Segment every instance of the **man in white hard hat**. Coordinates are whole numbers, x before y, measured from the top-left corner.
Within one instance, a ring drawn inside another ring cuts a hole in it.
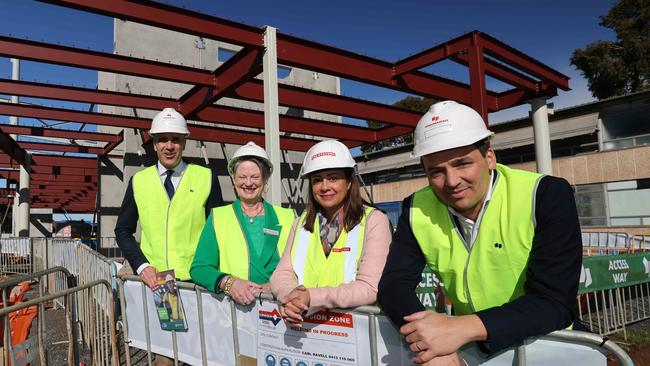
[[[173,269],[177,278],[181,280],[190,279],[189,270],[201,230],[211,209],[223,203],[219,183],[211,169],[186,162],[181,158],[189,132],[185,118],[173,108],[166,108],[154,116],[149,134],[152,136],[154,149],[158,159],[158,163],[137,172],[129,182],[122,204],[115,228],[116,241],[131,266],[141,278],[143,282],[151,288],[156,287],[156,272]],[[139,246],[134,235],[139,220],[141,228],[141,238]]]
[[[581,265],[581,236],[572,187],[563,179],[509,168],[496,163],[495,153],[488,143],[492,134],[477,111],[452,101],[444,101],[433,105],[421,119],[415,130],[412,157],[420,157],[429,185],[403,200],[403,207],[379,287],[378,298],[382,308],[400,328],[411,350],[416,353],[414,363],[458,361],[456,351],[465,344],[475,341],[484,352],[492,353],[519,343],[526,338],[565,328],[573,322],[575,302]],[[444,293],[453,305],[454,316],[450,317],[430,311],[425,311],[414,291],[425,265],[429,266],[442,282]]]

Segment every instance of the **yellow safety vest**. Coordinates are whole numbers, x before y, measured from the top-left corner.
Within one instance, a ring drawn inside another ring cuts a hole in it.
[[[194,164],[188,164],[172,200],[170,201],[162,183],[156,165],[147,168],[135,174],[132,181],[134,197],[137,205],[141,229],[141,237],[140,248],[150,264],[159,271],[174,269],[176,277],[180,279],[190,279],[189,271],[200,234],[205,223],[205,206],[211,190],[211,170]]]
[[[422,189],[414,194],[410,210],[411,228],[430,268],[443,283],[446,296],[451,300],[457,315],[469,314],[492,307],[499,306],[523,295],[527,264],[532,246],[535,229],[534,205],[537,186],[542,175],[510,168],[497,164],[498,175],[491,198],[483,214],[475,243],[466,245],[459,233],[445,203],[439,200],[430,187]]]
[[[250,266],[257,266],[267,264],[274,255],[281,257],[287,242],[288,237],[294,218],[293,210],[264,202],[265,216],[265,245],[258,262],[250,260],[250,246],[245,237],[243,228],[236,214],[234,204],[213,208],[213,225],[219,249],[219,270],[239,277],[248,280],[250,279]],[[261,267],[259,272],[264,273]]]
[[[293,270],[297,278],[297,282],[308,288],[313,288],[329,286],[334,287],[345,283],[349,283],[355,280],[366,234],[366,221],[375,209],[367,206],[360,222],[349,232],[343,229],[331,250],[330,254],[326,257],[322,248],[319,225],[316,219],[311,233],[304,229],[305,213],[301,217],[297,227],[291,253]]]

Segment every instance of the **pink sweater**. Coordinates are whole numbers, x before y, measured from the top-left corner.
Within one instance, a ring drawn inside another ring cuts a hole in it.
[[[309,288],[310,302],[309,314],[319,311],[325,308],[347,308],[376,303],[377,287],[385,264],[392,236],[387,215],[376,209],[367,220],[367,229],[358,271],[354,281],[334,287]],[[271,289],[276,298],[281,300],[297,286],[297,282],[291,262],[291,254],[298,218],[294,222],[285,251],[277,267],[270,280]]]

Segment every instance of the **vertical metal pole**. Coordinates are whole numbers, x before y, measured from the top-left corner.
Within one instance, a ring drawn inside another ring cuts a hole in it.
[[[548,109],[545,96],[531,100],[531,114],[533,122],[535,149],[537,168],[537,172],[544,174],[551,175],[553,174],[552,167],[552,160],[550,138],[548,119]]]
[[[265,148],[270,160],[274,167],[275,173],[270,177],[269,188],[266,199],[271,203],[277,205],[281,205],[281,156],[279,138],[279,120],[277,66],[276,29],[267,25],[264,34],[265,52],[263,58],[264,103],[265,129]]]
[[[14,237],[18,236],[18,221],[17,217],[19,216],[18,187],[16,187],[12,209],[12,233]],[[11,60],[12,66],[12,80],[20,80],[20,60],[12,58]],[[10,116],[10,125],[18,125],[19,123],[17,116]],[[11,98],[11,103],[15,104],[19,104],[19,97],[14,94]],[[16,135],[11,134],[11,137],[16,141]]]
[[[19,202],[19,214],[17,224],[18,237],[29,237],[30,225],[29,217],[30,215],[30,204],[29,206],[30,196],[29,190],[30,184],[30,178],[29,171],[31,163],[31,154],[25,154],[25,164],[20,166],[20,176],[18,200]]]

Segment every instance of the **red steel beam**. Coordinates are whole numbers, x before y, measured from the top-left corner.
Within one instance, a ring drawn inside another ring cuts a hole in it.
[[[440,44],[404,59],[395,63],[394,70],[395,77],[399,76],[407,72],[420,69],[427,66],[448,58],[462,53],[466,53],[470,45],[469,35],[465,34],[452,40]]]
[[[0,84],[0,93],[14,95],[95,103],[160,110],[166,107],[175,107],[177,102],[173,99],[167,98],[145,96],[116,92],[101,91],[75,87],[57,86],[28,82],[19,82],[19,88],[15,87],[16,83],[9,80],[3,80]],[[375,141],[374,131],[366,128],[338,123],[281,115],[280,120],[281,131],[292,133],[300,133],[365,142],[371,142]],[[214,105],[202,110],[197,116],[203,121],[257,128],[264,128],[264,117],[263,112],[234,107],[229,107]],[[378,110],[369,112],[368,117],[376,117],[375,120],[383,122],[394,122],[402,119],[409,120],[414,117],[406,114],[391,112],[396,109],[389,109],[383,114]],[[293,94],[292,98],[304,97],[307,103],[325,105],[329,102],[342,104],[334,99],[324,98],[315,102],[310,102],[311,98],[307,93],[297,94],[289,87],[280,85],[279,90],[281,96],[286,87]],[[362,104],[353,104],[345,109],[351,111],[362,107]],[[258,86],[253,86],[253,90],[257,90]],[[386,118],[381,117],[386,114]],[[19,90],[20,94],[15,93]]]
[[[431,97],[454,99],[466,104],[471,104],[469,86],[444,78],[416,71],[406,73],[397,78],[393,78],[393,64],[351,52],[305,40],[278,32],[277,37],[277,46],[278,62],[288,66],[293,66],[381,86]],[[258,47],[263,46],[261,29],[172,6],[162,6],[157,2],[140,0],[135,3],[122,0],[88,2],[83,0],[46,0],[46,2],[111,16],[121,19],[126,19],[141,23],[224,41],[245,46]],[[486,97],[488,106],[496,106],[495,93],[488,93]],[[210,27],[198,28],[196,24],[203,21],[214,24]]]
[[[14,95],[39,98],[52,99],[118,106],[142,108],[156,110],[161,110],[167,107],[176,107],[177,103],[174,99],[160,97],[91,89],[60,85],[52,85],[34,82],[0,79],[0,93],[10,95]]]
[[[527,76],[512,69],[502,65],[492,60],[483,58],[485,73],[490,76],[496,79],[514,86],[523,88],[536,93],[544,91],[544,87],[549,85],[548,84],[537,81]],[[461,54],[451,58],[452,60],[462,65],[467,66],[469,65],[469,58],[467,54]]]
[[[87,175],[83,176],[75,175],[65,175],[43,174],[31,173],[30,177],[33,184],[41,184],[44,182],[56,181],[61,182],[95,183],[97,182],[97,175]],[[19,180],[19,172],[14,172],[0,171],[0,175],[2,175],[6,179]]]
[[[198,85],[194,87],[180,98],[178,102],[178,110],[187,118],[191,118],[195,113],[212,104],[220,98],[227,94],[247,80],[256,76],[262,71],[262,52],[258,49],[244,48],[219,67],[213,73],[214,85],[210,86]]]
[[[386,123],[408,126],[412,127],[416,125],[420,117],[420,113],[392,106],[348,97],[339,95],[306,89],[288,85],[281,85],[278,90],[279,104],[285,106],[338,115]],[[251,80],[236,89],[234,94],[239,98],[263,103],[263,82],[258,80]]]
[[[11,115],[34,118],[46,118],[52,120],[71,121],[118,127],[148,129],[150,125],[150,120],[142,118],[121,116],[100,113],[86,112],[36,106],[5,104],[0,104],[0,115]],[[214,142],[219,142],[242,145],[249,141],[253,141],[260,146],[264,146],[265,142],[264,134],[253,132],[212,127],[194,124],[188,126],[193,139]],[[289,137],[280,137],[280,144],[282,149],[298,151],[306,151],[314,144],[314,140]]]
[[[22,40],[4,36],[0,36],[0,55],[10,57],[77,67],[137,76],[145,76],[151,78],[184,83],[207,85],[213,85],[213,80],[210,74],[193,68],[177,65],[100,52],[53,44],[28,40]]]
[[[476,33],[471,34],[471,45],[468,50],[469,68],[471,91],[471,106],[480,114],[484,122],[488,127],[488,107],[483,96],[485,95],[487,89],[486,85],[485,76],[484,60],[483,49]]]
[[[32,163],[34,162],[27,162],[27,157],[28,153],[10,136],[6,133],[0,130],[0,150],[4,151],[8,155],[14,160],[22,165]]]
[[[214,17],[157,2],[143,1],[124,1],[120,0],[102,1],[72,0],[39,0],[48,3],[64,6],[117,18],[156,26],[162,28],[183,32],[187,32],[207,38],[211,38],[230,43],[263,48],[263,34],[261,29],[221,18],[217,23]],[[173,15],[173,19],[169,19],[169,15]]]
[[[101,155],[107,155],[115,148],[120,144],[122,143],[124,135],[124,130],[123,130],[117,135],[118,139],[118,140],[109,143],[105,145],[102,151]]]
[[[93,157],[93,158],[78,157],[62,156],[58,156],[38,154],[32,154],[32,160],[38,162],[38,165],[50,166],[69,167],[73,167],[89,169],[97,169],[97,159]]]
[[[84,153],[93,154],[99,154],[103,153],[103,148],[82,146],[66,144],[47,143],[29,142],[19,142],[19,146],[24,149],[29,150],[60,152]]]
[[[104,133],[91,132],[68,130],[52,128],[47,128],[27,126],[5,125],[0,125],[0,130],[8,134],[12,134],[29,136],[40,137],[67,138],[66,139],[95,141],[104,142],[115,142],[120,140],[119,135],[108,134]]]
[[[545,81],[565,91],[570,90],[568,83],[569,77],[557,71],[535,59],[492,37],[484,33],[477,31],[473,31],[480,37],[480,43],[484,48],[485,53],[494,58],[516,67]]]
[[[498,97],[498,104],[501,109],[506,109],[515,106],[519,105],[530,99],[534,97],[535,95],[525,90],[523,90],[516,88],[500,93]],[[555,90],[554,88],[551,90]],[[554,95],[555,93],[551,94]]]

